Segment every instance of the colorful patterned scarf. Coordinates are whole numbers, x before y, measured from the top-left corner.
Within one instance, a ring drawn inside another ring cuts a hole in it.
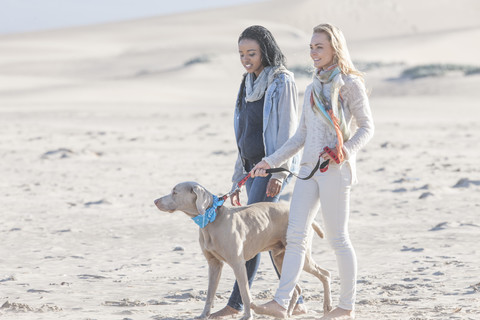
[[[281,73],[287,73],[287,69],[282,65],[277,66],[269,66],[265,67],[259,75],[258,78],[254,79],[254,73],[247,73],[245,77],[246,99],[247,102],[253,102],[261,99],[264,95],[267,89],[274,80],[277,75]]]
[[[316,106],[325,122],[332,126],[337,136],[336,152],[341,163],[345,157],[342,147],[343,147],[343,142],[348,140],[350,136],[350,131],[346,124],[345,118],[341,103],[339,103],[340,94],[340,90],[344,83],[340,70],[336,64],[325,71],[318,70],[314,75],[311,95],[310,100],[312,107]],[[330,99],[324,96],[323,91],[323,85],[331,82],[330,93]]]

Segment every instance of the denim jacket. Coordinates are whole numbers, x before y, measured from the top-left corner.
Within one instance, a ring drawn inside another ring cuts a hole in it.
[[[298,124],[298,103],[297,90],[293,74],[287,71],[287,73],[281,73],[277,75],[273,81],[268,87],[265,93],[263,116],[263,142],[265,150],[265,156],[271,155],[283,145],[296,131]],[[235,166],[234,173],[232,179],[234,189],[237,184],[247,173],[239,152]],[[242,87],[240,87],[237,98],[234,115],[234,128],[236,137],[239,133],[239,107],[242,105],[240,100],[241,98]],[[288,160],[280,166],[294,172],[298,172],[300,159],[300,155],[298,154]],[[287,172],[273,173],[271,178],[284,179],[290,176]],[[243,80],[241,86],[245,85]]]

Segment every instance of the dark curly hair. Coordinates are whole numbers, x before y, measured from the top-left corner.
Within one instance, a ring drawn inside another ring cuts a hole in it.
[[[255,25],[249,27],[243,31],[239,37],[238,42],[244,39],[248,39],[256,41],[259,45],[261,50],[262,56],[262,63],[264,67],[269,66],[273,66],[286,65],[286,59],[279,47],[270,31],[264,27],[259,25]]]

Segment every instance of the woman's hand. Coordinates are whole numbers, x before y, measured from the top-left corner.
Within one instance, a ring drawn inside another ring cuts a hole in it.
[[[236,190],[231,196],[230,194],[230,198],[232,206],[241,206],[240,199],[240,190]]]
[[[252,178],[257,177],[264,177],[268,175],[265,170],[271,168],[269,164],[266,161],[262,160],[262,161],[255,165],[255,166],[250,172]]]
[[[266,194],[268,197],[273,197],[275,196],[281,191],[282,185],[283,184],[281,180],[275,178],[271,178],[268,183],[267,187]]]
[[[321,153],[321,157],[326,161],[326,160],[330,160],[330,163],[337,163],[334,158],[329,155],[327,151],[326,153],[325,151]],[[331,147],[332,152],[336,153],[336,147],[332,148]],[[337,157],[339,156],[338,154]]]
[[[330,163],[335,163],[334,159],[326,152],[323,152],[321,156],[322,157],[324,161],[329,160],[330,160]]]

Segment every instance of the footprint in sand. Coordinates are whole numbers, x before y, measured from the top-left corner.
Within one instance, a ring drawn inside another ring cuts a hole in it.
[[[26,312],[33,312],[40,313],[52,311],[54,312],[58,311],[62,311],[62,308],[52,304],[45,304],[38,308],[33,307],[27,304],[22,303],[18,303],[6,301],[0,308],[0,310],[4,310],[8,311],[19,312],[23,313]]]
[[[30,289],[26,291],[29,293],[50,293],[51,291],[36,289]]]
[[[210,154],[219,156],[221,155],[225,156],[238,152],[235,150],[216,150],[218,151],[214,151]]]
[[[96,279],[94,280],[102,279],[106,279],[106,277],[97,275],[83,274],[81,274],[77,276],[78,278],[87,280]]]
[[[428,190],[430,189],[430,185],[428,184],[423,185],[422,187],[414,188],[411,190],[414,191],[424,190]]]
[[[190,289],[180,292],[170,293],[169,295],[165,296],[166,299],[170,299],[174,302],[190,301],[193,300],[200,301],[205,299],[206,292],[202,291],[197,291]]]
[[[140,306],[146,306],[147,304],[138,300],[132,301],[128,299],[123,299],[119,301],[105,301],[103,304],[106,306],[125,307]]]
[[[434,196],[434,194],[430,192],[426,192],[422,193],[419,197],[419,199],[424,199],[429,197]]]
[[[431,231],[436,231],[443,230],[448,228],[467,227],[480,227],[479,225],[472,223],[457,222],[453,221],[455,222],[443,222],[439,223],[435,226],[432,228],[428,230]]]
[[[41,157],[43,159],[54,159],[52,158],[62,159],[67,158],[74,154],[75,153],[71,150],[66,148],[59,148],[59,149],[48,151],[44,153]]]
[[[402,251],[406,251],[419,252],[424,251],[424,248],[419,248],[411,247],[403,246],[404,247],[400,250]]]
[[[451,188],[467,188],[471,186],[469,185],[480,185],[480,180],[470,180],[467,178],[463,178],[457,181],[457,183]]]
[[[470,286],[469,288],[473,289],[473,293],[474,292],[480,293],[480,282],[476,284]]]
[[[100,199],[102,200],[95,201],[91,201],[84,203],[84,206],[89,207],[94,205],[111,204],[110,202],[104,199]]]
[[[0,279],[0,282],[15,281],[16,281],[16,278],[13,276],[9,276],[9,277],[2,279]]]
[[[448,222],[442,222],[438,224],[434,227],[429,230],[430,231],[437,231],[446,229],[448,225]]]
[[[46,159],[50,160],[55,159],[63,159],[70,158],[75,155],[78,156],[90,157],[97,158],[102,156],[105,154],[102,152],[100,152],[84,149],[79,152],[75,152],[70,149],[64,148],[59,148],[59,149],[48,151],[44,153],[41,157],[42,159]]]
[[[151,305],[166,305],[170,304],[170,303],[153,299],[146,301],[148,302],[144,302],[137,300],[133,300],[133,301],[127,298],[117,301],[107,301],[103,302],[103,305],[107,306],[120,307],[139,307]]]
[[[418,277],[415,277],[411,278],[405,278],[401,280],[408,282],[412,282],[420,279]]]

